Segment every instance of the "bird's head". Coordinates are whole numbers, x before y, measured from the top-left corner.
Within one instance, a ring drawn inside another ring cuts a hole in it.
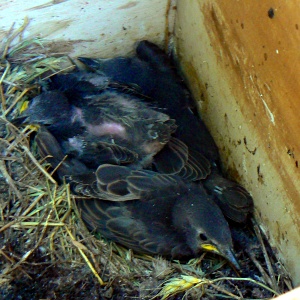
[[[215,253],[227,259],[235,268],[240,269],[239,264],[236,259],[233,250],[233,246],[231,234],[229,226],[220,209],[210,197],[205,192],[202,187],[195,184],[195,188],[191,188],[184,199],[179,199],[174,207],[173,214],[173,221],[175,226],[182,234],[186,240],[187,245],[192,251],[196,255],[204,251]]]

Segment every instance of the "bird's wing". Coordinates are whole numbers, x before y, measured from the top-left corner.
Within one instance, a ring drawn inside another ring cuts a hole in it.
[[[207,177],[211,170],[210,162],[200,153],[188,148],[185,143],[176,138],[172,137],[170,141],[166,145],[154,158],[154,164],[158,172],[166,174],[176,174],[188,181],[195,181],[203,179]]]
[[[188,181],[196,181],[204,179],[211,173],[211,165],[204,155],[197,151],[189,148],[189,151],[188,160],[186,164],[182,170],[178,173],[179,176]]]
[[[155,155],[154,160],[154,164],[158,172],[168,174],[174,174],[179,173],[184,166],[187,162],[188,158],[188,148],[184,143],[177,139],[172,137],[170,140],[160,152]]]
[[[133,170],[128,167],[105,164],[98,167],[96,172],[97,182],[97,188],[98,198],[113,201],[123,201],[139,199],[143,201],[147,201],[156,198],[168,198],[185,192],[188,189],[178,176],[162,174],[147,170]]]
[[[204,186],[214,197],[215,202],[219,205],[224,215],[230,219],[236,222],[241,223],[245,222],[247,218],[253,211],[253,200],[251,196],[247,190],[237,183],[223,177],[217,173],[213,173],[213,174],[209,176],[207,180],[204,181]]]
[[[139,158],[138,154],[134,151],[130,150],[126,147],[121,146],[117,144],[101,141],[94,137],[94,141],[84,141],[84,151],[78,155],[78,158],[86,164],[92,166],[90,167],[96,168],[100,165],[104,163],[114,164],[118,165],[127,164],[131,164],[137,162]]]
[[[134,170],[128,167],[106,164],[99,166],[95,173],[75,175],[68,176],[66,179],[70,184],[74,193],[80,195],[97,198],[104,200],[115,201],[119,202],[133,200],[149,201],[158,198],[164,199],[173,197],[186,192],[187,188],[180,178],[173,175],[167,175],[147,170]]]
[[[164,225],[163,222],[156,222],[149,226],[149,216],[146,211],[143,218],[141,216],[144,209],[144,204],[139,201],[122,203],[108,201],[104,201],[99,199],[81,200],[80,199],[76,202],[82,217],[90,230],[93,230],[101,234],[105,237],[121,244],[137,252],[151,254],[169,255],[174,244],[173,240],[174,240],[173,232]]]

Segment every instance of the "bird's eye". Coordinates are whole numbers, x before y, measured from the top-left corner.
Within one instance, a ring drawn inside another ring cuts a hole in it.
[[[199,237],[202,241],[207,241],[208,239],[206,235],[202,233],[201,234],[200,232]]]

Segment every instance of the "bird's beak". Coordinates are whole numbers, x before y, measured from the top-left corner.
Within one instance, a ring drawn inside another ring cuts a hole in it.
[[[238,270],[242,269],[241,268],[232,250],[231,249],[227,249],[224,251],[219,251],[217,247],[211,244],[202,244],[201,247],[204,251],[211,252],[215,253],[225,258]]]
[[[227,259],[237,270],[241,270],[240,264],[238,262],[235,256],[235,255],[231,249],[227,249],[229,250],[225,250],[224,253],[220,253],[220,255]]]

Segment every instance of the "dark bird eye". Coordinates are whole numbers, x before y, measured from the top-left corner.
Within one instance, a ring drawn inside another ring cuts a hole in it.
[[[208,239],[206,235],[202,233],[199,235],[199,238],[203,241],[207,241]]]

